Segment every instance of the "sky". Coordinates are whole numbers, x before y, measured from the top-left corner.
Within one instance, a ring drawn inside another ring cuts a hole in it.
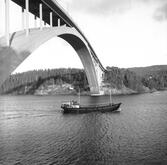
[[[167,0],[57,0],[68,12],[92,45],[97,55],[104,67],[111,66],[122,67],[120,68],[136,67],[167,64]],[[19,66],[15,72],[20,72],[34,69],[68,67],[82,68],[82,64],[78,56],[71,46],[63,40],[57,37],[55,37],[44,44],[33,53]],[[12,26],[10,30],[12,32],[21,29],[21,10],[18,6],[11,2],[10,3],[10,17],[11,15],[10,23]],[[0,0],[0,19],[4,21],[4,0]],[[0,36],[4,35],[4,23],[0,27]],[[30,26],[33,27],[33,17],[30,15]]]

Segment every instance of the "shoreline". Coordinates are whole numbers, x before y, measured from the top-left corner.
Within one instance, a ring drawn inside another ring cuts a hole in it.
[[[68,95],[66,96],[70,95],[69,96],[71,95],[76,96],[79,94],[77,93],[58,93],[56,94],[0,94],[0,96],[42,96],[40,97],[45,96],[61,96]],[[121,93],[113,93],[112,96],[124,96],[128,95],[126,96],[133,95],[137,95],[150,93],[150,94],[152,93],[164,91],[167,91],[167,88],[163,89],[157,90],[153,90],[144,92],[137,92]],[[91,96],[90,93],[91,92],[81,92],[80,95],[83,96]],[[111,95],[108,93],[106,93],[102,95],[95,95],[95,97],[100,96],[107,96]]]

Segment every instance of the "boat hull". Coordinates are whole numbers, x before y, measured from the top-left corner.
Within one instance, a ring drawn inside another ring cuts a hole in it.
[[[64,107],[62,107],[64,113],[83,113],[98,112],[112,112],[117,111],[120,107],[121,103],[117,103],[119,104],[113,104],[102,106],[89,106],[85,107],[87,106],[82,106],[78,108]]]

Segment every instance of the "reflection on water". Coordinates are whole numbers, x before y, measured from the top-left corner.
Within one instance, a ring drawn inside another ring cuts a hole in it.
[[[123,102],[121,113],[105,113],[73,114],[68,114],[64,115],[61,111],[60,107],[62,100],[77,99],[76,96],[52,96],[42,97],[26,96],[22,97],[18,96],[0,96],[0,164],[5,165],[21,164],[25,165],[30,164],[38,164],[42,165],[49,164],[63,164],[61,165],[69,164],[76,165],[89,164],[94,165],[103,164],[107,165],[114,164],[140,164],[167,164],[167,92],[159,92],[159,93],[125,96],[118,96],[113,98],[115,102]],[[107,96],[96,97],[82,96],[82,103],[87,104],[104,103],[110,101]]]

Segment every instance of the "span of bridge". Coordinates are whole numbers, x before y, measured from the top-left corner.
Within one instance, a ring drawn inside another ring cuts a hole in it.
[[[9,34],[10,24],[10,9],[9,11],[10,0],[5,0],[5,36],[0,39],[0,86],[8,77],[21,63],[39,47],[44,43],[56,36],[61,38],[68,42],[75,50],[80,58],[85,70],[87,77],[90,89],[91,95],[98,95],[103,93],[102,88],[104,74],[105,70],[92,47],[89,42],[85,36],[66,11],[54,0],[11,0],[21,7],[22,19],[22,30]],[[32,13],[34,16],[34,28],[29,28],[29,13]],[[37,27],[37,18],[41,19],[39,27]],[[46,23],[50,27],[45,27]],[[56,53],[56,47],[55,50]]]

